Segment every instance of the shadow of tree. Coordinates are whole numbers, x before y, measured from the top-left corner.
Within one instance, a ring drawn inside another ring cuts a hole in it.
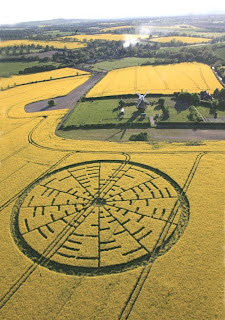
[[[135,111],[133,112],[131,117],[129,118],[127,122],[132,122],[140,115],[140,111],[136,110],[138,111]]]
[[[161,110],[161,106],[160,105],[156,105],[154,108],[154,110]]]
[[[185,102],[177,101],[174,106],[174,107],[177,112],[178,113],[179,113],[188,109],[190,105],[188,104],[190,103]]]
[[[115,112],[118,112],[120,108],[119,106],[115,108],[111,111]]]

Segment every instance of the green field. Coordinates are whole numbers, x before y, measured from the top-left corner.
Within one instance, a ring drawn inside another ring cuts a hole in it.
[[[206,117],[213,118],[214,114],[211,114],[210,112],[210,108],[205,107],[201,106],[197,106],[197,110],[204,116]],[[225,111],[217,110],[217,116],[220,117],[225,117]]]
[[[63,125],[65,127],[73,125],[74,126],[79,126],[105,124],[112,124],[134,122],[136,123],[141,122],[149,122],[148,118],[151,114],[151,110],[149,107],[144,119],[137,110],[135,105],[123,108],[125,109],[125,114],[123,118],[119,118],[119,99],[108,99],[106,100],[94,100],[93,102],[89,101],[78,103]]]
[[[149,117],[158,114],[162,114],[157,105],[152,106],[148,106],[146,110],[146,117],[141,116],[141,113],[137,110],[135,102],[133,105],[124,107],[125,113],[124,117],[119,117],[119,99],[107,99],[105,100],[93,100],[93,102],[89,101],[78,103],[74,109],[66,120],[63,125],[64,128],[71,126],[76,126],[112,124],[116,124],[143,123],[149,123]]]
[[[64,31],[57,30],[53,30],[51,31],[46,31],[42,34],[45,35],[51,35],[53,37],[57,37],[59,34],[59,37],[65,36],[69,36],[73,34],[72,32]]]
[[[55,63],[50,61],[45,63],[36,61],[32,61],[34,62],[0,62],[0,77],[7,77],[11,75],[15,75],[19,74],[19,71],[23,71],[26,68],[28,68],[39,65],[39,66],[46,65],[55,65],[57,68],[59,65],[59,63]]]
[[[225,33],[223,32],[212,32],[205,30],[207,31],[203,31],[199,30],[198,31],[194,29],[188,29],[187,31],[185,30],[180,31],[176,30],[176,31],[180,32],[180,34],[186,33],[187,35],[200,37],[213,38],[221,37],[225,35]]]
[[[71,113],[69,115],[63,124],[63,130],[68,130],[75,128],[89,126],[99,126],[99,128],[103,125],[115,125],[135,123],[136,124],[145,124],[150,123],[150,117],[161,116],[162,112],[158,104],[159,97],[154,96],[146,97],[150,104],[145,111],[146,116],[141,116],[141,113],[137,110],[136,105],[138,98],[128,99],[123,100],[128,103],[132,101],[132,105],[124,107],[125,114],[122,118],[120,115],[119,103],[120,99],[116,99],[90,100],[78,103]],[[169,106],[169,118],[165,121],[170,122],[189,122],[188,117],[190,113],[188,103],[175,102],[171,96],[162,96],[165,101],[165,106]],[[213,118],[214,114],[210,114],[210,109],[203,106],[198,106],[196,107],[202,116]],[[218,117],[225,117],[225,111],[218,111]]]
[[[114,69],[121,68],[136,66],[140,65],[147,62],[154,63],[155,59],[153,58],[144,58],[128,57],[128,58],[109,60],[101,62],[99,62],[93,65],[93,70],[105,70],[109,71]]]

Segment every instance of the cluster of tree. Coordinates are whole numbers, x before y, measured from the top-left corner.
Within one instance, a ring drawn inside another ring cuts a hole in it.
[[[98,26],[97,22],[93,21],[86,22],[80,23],[73,24],[75,23],[68,23],[56,25],[42,26],[41,29],[38,25],[28,26],[20,26],[16,29],[15,27],[11,29],[8,27],[4,28],[4,27],[0,29],[0,37],[2,40],[25,39],[47,40],[54,39],[60,36],[62,32],[67,33],[71,35],[79,33],[84,34],[91,34],[98,30]]]
[[[188,34],[184,32],[181,33],[180,31],[175,31],[171,32],[168,32],[163,36],[167,37],[176,36],[188,37],[192,37],[196,38],[197,37],[202,38],[202,34],[199,34],[199,35],[196,33],[193,34],[189,33]]]
[[[189,120],[194,121],[202,121],[201,117],[196,110],[195,106],[199,105],[203,105],[210,108],[210,114],[214,114],[218,111],[216,110],[220,110],[224,111],[225,109],[225,88],[220,89],[222,90],[217,89],[214,91],[213,96],[213,100],[211,101],[206,101],[200,100],[200,95],[196,93],[192,93],[192,94],[186,91],[184,92],[174,92],[174,96],[177,101],[188,103],[190,107],[189,108],[190,113],[189,116]]]
[[[136,27],[133,27],[129,28],[131,27],[127,28],[126,27],[118,29],[110,30],[110,33],[117,34],[135,34],[136,30]],[[107,31],[102,32],[104,31],[101,31],[101,33],[109,33],[109,31],[105,30]]]
[[[40,58],[39,56],[33,55],[35,56],[31,55],[31,56],[24,55],[22,56],[4,57],[4,59],[0,60],[2,62],[30,62],[37,61],[45,63],[50,61],[51,59],[50,57]]]
[[[95,62],[95,60],[102,60],[112,58],[119,58],[125,56],[129,50],[129,49],[123,47],[123,41],[116,41],[98,40],[88,41],[86,47],[82,48],[82,50],[66,50],[63,52],[57,52],[53,57],[53,61],[61,62],[67,64],[77,64],[89,62]]]
[[[216,70],[219,76],[222,78],[223,82],[225,82],[225,67],[224,67],[220,64],[218,64],[214,67],[216,67]]]
[[[169,111],[169,107],[167,106],[165,106],[165,99],[161,98],[158,101],[158,105],[161,109],[162,111],[162,115],[160,116],[160,120],[164,121],[169,119],[170,115]]]
[[[200,114],[199,114],[194,106],[190,106],[189,108],[189,112],[188,119],[191,121],[198,122],[203,121],[203,120]]]
[[[44,47],[39,44],[32,44],[28,45],[20,44],[22,45],[17,45],[4,47],[0,48],[0,54],[3,55],[9,56],[12,55],[19,55],[28,54],[35,50],[40,50],[44,48]]]
[[[174,95],[177,101],[178,99],[179,101],[187,103],[191,105],[198,105],[200,101],[200,95],[196,93],[190,93],[186,91],[181,91],[183,92],[174,92]]]
[[[225,36],[223,35],[219,36],[221,37],[216,37],[212,39],[212,43],[215,43],[213,44],[218,43],[225,41]]]
[[[220,90],[216,89],[213,94],[213,95],[215,99],[214,101],[213,99],[211,106],[212,104],[212,108],[215,112],[216,110],[220,110],[224,111],[225,109],[225,88],[223,88]]]
[[[64,52],[58,52],[53,56],[54,61],[60,62],[68,65],[84,63],[93,63],[108,59],[114,59],[129,57],[134,57],[155,58],[155,62],[144,63],[147,64],[165,64],[196,61],[212,65],[220,63],[225,64],[225,59],[219,59],[211,48],[205,46],[197,47],[181,47],[179,51],[172,48],[164,49],[160,49],[161,44],[149,42],[140,42],[135,45],[131,45],[125,48],[123,41],[92,40],[87,42],[87,46],[85,48],[73,50],[64,50]]]
[[[174,96],[177,101],[180,101],[189,105],[189,113],[188,118],[191,122],[192,121],[198,122],[203,120],[201,116],[195,107],[196,106],[200,104],[200,95],[196,93],[190,93],[186,91],[185,92],[181,91],[183,92],[174,92]]]
[[[36,33],[36,28],[26,28],[22,29],[22,28],[15,29],[11,29],[7,28],[7,29],[2,28],[1,30],[0,28],[0,36],[1,40],[5,40],[22,39],[29,39],[33,37]]]
[[[25,70],[19,71],[19,74],[26,74],[37,73],[47,71],[53,70],[57,69],[57,67],[53,65],[40,65],[42,66],[37,65],[39,66],[34,66],[27,68],[23,69]]]
[[[204,46],[199,47],[195,47],[191,46],[193,47],[183,47],[178,51],[159,50],[160,51],[156,52],[156,57],[164,58],[164,59],[175,63],[180,62],[190,62],[195,61],[213,65],[219,62],[221,63],[221,60],[215,54],[213,50],[209,48]],[[225,63],[225,59],[224,61],[223,62]]]
[[[131,141],[147,141],[149,140],[148,135],[146,132],[141,132],[138,134],[132,134],[129,139]]]

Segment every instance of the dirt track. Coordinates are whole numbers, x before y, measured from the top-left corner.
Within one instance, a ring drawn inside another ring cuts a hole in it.
[[[128,141],[130,136],[141,132],[146,132],[149,134],[150,140],[157,141],[168,141],[172,142],[175,141],[186,142],[190,141],[221,140],[225,140],[225,130],[204,130],[182,129],[111,129],[99,129],[82,130],[82,129],[66,131],[60,131],[56,132],[61,136],[65,138],[79,140],[87,140],[110,141],[123,142]]]
[[[100,74],[95,74],[87,81],[75,89],[65,96],[54,98],[55,104],[55,106],[51,107],[48,106],[48,103],[49,99],[39,101],[29,104],[25,106],[25,111],[29,113],[35,112],[46,111],[62,109],[68,108],[66,109],[72,110],[75,105],[80,98],[99,80],[103,77],[104,73],[98,73]]]

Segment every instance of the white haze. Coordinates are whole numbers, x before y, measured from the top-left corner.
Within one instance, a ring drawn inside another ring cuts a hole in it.
[[[139,40],[141,39],[135,38],[137,39],[127,39],[126,41],[126,36],[124,36],[125,38],[125,40],[123,44],[123,47],[126,48],[130,46],[134,46],[141,41]],[[138,35],[137,36],[138,38]]]
[[[219,12],[223,13],[225,10],[225,0],[220,0],[212,1],[208,2],[204,0],[191,0],[187,3],[182,3],[177,0],[163,0],[159,1],[139,0],[140,1],[116,0],[112,1],[98,0],[93,1],[89,0],[82,1],[66,0],[62,2],[51,0],[40,0],[37,2],[33,2],[30,0],[14,0],[10,1],[1,1],[0,20],[0,24],[21,22],[25,21],[46,20],[61,18],[70,19],[113,19],[133,17],[140,17],[169,16],[186,15],[190,13],[195,14],[200,14],[214,12]]]
[[[143,25],[139,26],[137,26],[135,30],[135,35],[136,33],[137,37],[138,38],[130,39],[125,35],[124,36],[125,40],[123,46],[125,48],[129,47],[130,46],[135,46],[136,44],[141,42],[141,38],[140,40],[139,35],[152,35],[152,33],[154,29],[151,28]]]

